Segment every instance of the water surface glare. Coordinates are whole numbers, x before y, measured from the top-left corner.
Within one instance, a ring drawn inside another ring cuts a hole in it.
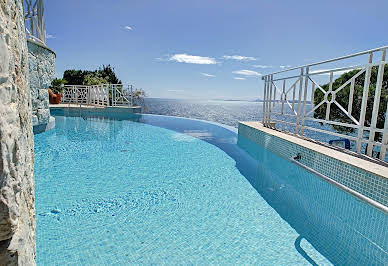
[[[37,265],[144,264],[273,264],[277,265],[346,264],[383,264],[388,261],[386,224],[388,220],[386,215],[345,193],[304,170],[242,138],[237,139],[235,130],[200,121],[151,115],[143,115],[135,121],[56,116],[56,129],[35,136],[35,160],[37,235]],[[252,157],[239,147],[247,149]]]

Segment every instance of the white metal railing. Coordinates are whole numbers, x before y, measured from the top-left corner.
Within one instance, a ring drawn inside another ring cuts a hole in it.
[[[275,127],[276,123],[286,124],[298,135],[303,136],[305,130],[336,136],[348,139],[354,143],[354,151],[360,154],[364,153],[369,156],[385,160],[388,146],[388,106],[380,106],[382,89],[387,90],[387,86],[383,87],[387,82],[384,78],[384,70],[386,63],[386,52],[388,46],[374,49],[346,56],[315,63],[291,68],[265,75],[261,78],[264,80],[263,123],[265,127]],[[373,102],[368,103],[368,98],[370,87],[372,68],[378,68]],[[342,84],[336,84],[336,88],[333,88],[335,75],[346,73],[351,70],[357,70],[354,75]],[[332,130],[327,127],[322,129],[317,126],[312,126],[313,123],[323,125],[338,126],[354,130],[353,134],[346,134]],[[355,84],[359,77],[364,77],[362,93],[359,98],[360,106],[354,106],[354,102],[358,102],[355,96]],[[333,109],[344,114],[348,122],[344,122],[332,117]],[[314,117],[314,113],[320,108],[326,107],[324,120]],[[342,106],[335,97],[341,91],[341,97],[347,97],[348,106]],[[318,80],[325,77],[329,78],[327,89],[323,89]],[[318,103],[313,100],[318,89],[323,95],[323,100]],[[355,65],[347,61],[355,62],[362,59],[366,57],[367,63]],[[384,119],[384,126],[380,128],[376,127],[378,119]],[[360,110],[358,116],[353,115],[356,108]],[[348,65],[341,67],[332,67],[333,64]],[[321,66],[332,65],[329,69]],[[379,134],[379,139],[374,137]],[[320,67],[314,71],[314,67]]]
[[[33,40],[42,44],[46,46],[46,33],[45,29],[44,10],[44,0],[24,0],[24,12],[27,38]]]
[[[65,85],[64,89],[62,94],[61,103],[76,104],[81,106],[84,105],[107,106],[133,106],[134,102],[133,96],[134,96],[133,85],[111,84],[102,84],[100,85],[94,85],[90,86],[82,85]]]
[[[132,85],[128,85],[124,86],[120,84],[112,84],[111,91],[112,92],[111,97],[111,105],[114,106],[133,105],[133,87]]]

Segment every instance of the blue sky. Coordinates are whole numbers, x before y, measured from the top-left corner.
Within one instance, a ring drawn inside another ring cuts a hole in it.
[[[324,1],[304,0],[296,1],[194,0],[190,1],[178,0],[133,1],[115,0],[110,1],[94,0],[45,1],[47,45],[57,52],[56,67],[56,76],[61,77],[65,69],[94,69],[103,64],[112,64],[122,82],[144,89],[150,97],[179,98],[240,99],[254,99],[262,96],[263,83],[260,75],[280,70],[282,66],[296,66],[382,46],[388,44],[387,25],[388,0],[353,1],[329,0]]]

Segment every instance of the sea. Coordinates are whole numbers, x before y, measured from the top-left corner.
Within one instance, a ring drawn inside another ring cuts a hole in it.
[[[262,102],[244,101],[234,101],[212,100],[201,100],[179,99],[178,99],[145,98],[145,113],[193,118],[198,119],[221,123],[229,126],[238,127],[238,121],[261,121],[262,115],[262,109],[263,105]]]
[[[262,121],[263,106],[263,102],[247,101],[206,100],[188,99],[175,99],[153,98],[145,98],[145,106],[144,113],[183,117],[205,120],[219,123],[238,128],[238,121]],[[321,142],[328,143],[333,140],[334,140],[337,146],[344,147],[345,145],[342,138],[332,135],[322,133],[312,130],[304,130],[304,136]],[[325,125],[310,121],[306,121],[304,125],[314,128],[335,132],[331,126]],[[285,124],[276,123],[277,128],[291,132],[295,132],[295,127]],[[355,142],[350,140],[350,150],[355,150]],[[287,122],[296,122],[286,116]],[[312,107],[308,104],[307,111]],[[388,161],[388,153],[385,160]],[[377,155],[378,150],[374,151]]]

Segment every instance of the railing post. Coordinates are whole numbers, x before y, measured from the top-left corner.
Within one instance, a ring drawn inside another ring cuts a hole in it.
[[[307,90],[308,91],[309,73],[309,68],[307,65],[306,69],[305,78],[304,91],[303,108],[302,120],[301,124],[300,135],[303,136],[304,130],[304,126],[306,110]]]
[[[101,89],[101,86],[103,85],[96,85],[95,87],[94,85],[93,91],[94,97],[93,95],[94,101],[95,102],[97,102],[97,105],[104,105],[104,103],[103,94],[100,93]]]
[[[103,94],[99,92],[101,92],[101,86],[103,85],[96,85],[93,90],[94,95],[94,99],[95,103],[97,100],[97,104],[100,105],[104,105],[104,103]]]
[[[114,105],[112,106],[116,106],[116,102],[117,98],[116,100],[117,93],[116,92],[116,88],[113,84],[112,87],[114,94],[114,102],[113,100]]]
[[[119,90],[119,91],[121,98],[121,105],[124,105],[124,96],[125,98],[124,93],[124,86],[122,85],[120,86],[121,90]]]
[[[325,120],[328,121],[330,120],[331,102],[331,101],[327,100],[330,93],[333,98],[335,96],[332,94],[333,82],[333,70],[332,72],[331,70],[330,75],[329,89],[328,91],[325,98],[326,100],[327,108],[326,106],[326,111]]]
[[[347,110],[349,115],[352,115],[352,110],[354,94],[355,81],[356,80],[352,78],[350,86],[349,99],[348,104],[348,108]]]
[[[265,83],[265,98],[264,102],[265,112],[264,121],[264,125],[267,126],[268,120],[268,102],[269,88],[269,84],[268,82],[269,76],[266,76]]]
[[[110,89],[109,85],[107,85],[105,90],[107,99],[107,106],[110,106],[110,102],[109,95]]]
[[[78,105],[79,92],[77,88],[75,92],[76,100],[76,105]]]
[[[266,95],[266,118],[265,116],[266,122],[266,126],[269,126],[269,115],[270,111],[269,106],[271,103],[269,98],[270,92],[270,76],[267,76],[267,80],[266,81],[267,85],[266,90],[267,90]]]
[[[284,114],[284,103],[286,100],[286,96],[285,92],[286,88],[286,81],[284,78],[282,86],[281,102],[281,114]]]
[[[296,85],[297,84],[296,82],[293,86],[293,90],[292,105],[292,109],[295,113],[295,99]]]
[[[356,147],[356,151],[357,153],[361,153],[361,149],[363,137],[365,120],[365,116],[366,112],[367,104],[369,89],[372,66],[370,66],[370,65],[366,67],[365,78],[363,92],[361,108],[360,113],[359,124],[357,138]],[[373,60],[373,53],[370,53],[369,56],[368,63],[371,64]]]
[[[131,92],[131,99],[130,97],[131,101],[131,106],[135,105],[133,103],[133,85],[130,85],[131,90],[130,94]]]
[[[299,125],[301,113],[301,105],[303,82],[304,71],[304,67],[301,67],[300,76],[300,78],[299,83],[300,83],[299,87],[298,104],[297,112],[296,129],[296,134],[299,134]]]
[[[386,54],[386,50],[384,49],[381,53],[381,59],[378,70],[376,85],[372,115],[370,127],[369,142],[369,144],[367,150],[367,155],[369,156],[373,156],[373,150],[374,146],[373,144],[375,136],[375,130],[377,122],[378,117],[380,100],[381,94],[382,85],[384,73],[385,62]]]
[[[311,82],[311,86],[312,84],[311,89],[311,108],[314,108],[315,104],[314,103],[315,94],[314,96],[315,92],[315,86],[314,82]]]
[[[273,75],[270,75],[269,79],[268,90],[269,88],[269,93],[267,95],[268,102],[267,107],[267,126],[271,127],[271,121],[272,103],[272,97],[273,79]]]
[[[88,86],[87,88],[87,92],[86,96],[87,94],[86,104],[89,105],[91,104],[91,87],[93,86]]]
[[[388,102],[387,105],[385,114],[384,129],[382,135],[383,133],[382,140],[382,145],[380,151],[380,160],[382,160],[384,161],[386,156],[386,152],[388,144]]]
[[[263,102],[263,106],[262,119],[262,123],[265,127],[266,122],[266,118],[265,120],[266,114],[266,88],[267,84],[266,80],[267,78],[265,75],[262,79],[264,80],[264,87]]]
[[[273,98],[273,102],[272,106],[274,109],[275,111],[275,107],[276,97],[277,87],[274,85],[273,84],[274,89]]]

